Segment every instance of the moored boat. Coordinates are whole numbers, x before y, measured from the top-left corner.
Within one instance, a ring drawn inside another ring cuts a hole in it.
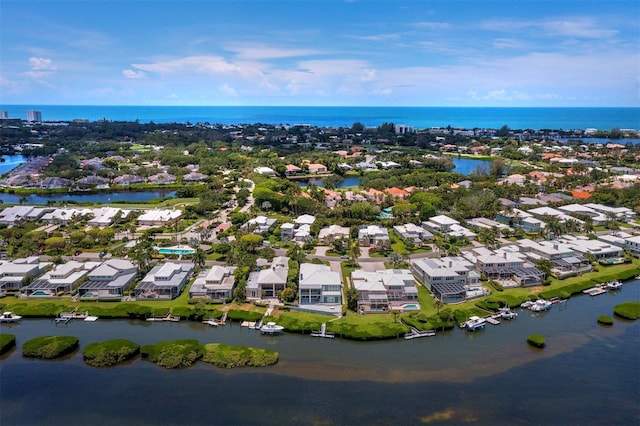
[[[533,303],[530,308],[531,311],[536,312],[540,312],[549,310],[551,308],[552,304],[551,302],[543,299],[539,299]]]
[[[499,309],[499,312],[500,318],[505,319],[513,319],[519,315],[515,312],[511,311],[509,307],[504,307]]]
[[[462,324],[462,327],[469,331],[474,331],[485,327],[486,323],[486,319],[478,317],[479,316],[471,316],[468,321]]]
[[[622,282],[618,280],[613,280],[615,281],[610,281],[606,283],[606,288],[609,290],[617,290],[621,288],[623,284]]]
[[[17,322],[22,319],[22,316],[17,315],[12,313],[13,312],[4,312],[0,317],[0,322],[4,322],[8,323]]]
[[[274,322],[267,322],[267,323],[261,326],[260,328],[260,332],[264,334],[271,334],[271,335],[280,333],[284,330],[284,326],[278,325]]]

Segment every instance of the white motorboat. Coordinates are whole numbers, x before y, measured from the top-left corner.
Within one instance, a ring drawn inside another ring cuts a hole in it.
[[[540,312],[549,310],[551,308],[552,304],[551,302],[543,299],[538,299],[538,300],[534,302],[532,306],[530,308],[531,311],[536,312]]]
[[[499,309],[500,318],[510,320],[510,319],[514,319],[518,315],[517,313],[512,311],[508,307],[504,307]]]
[[[532,306],[534,302],[529,300],[528,300],[524,302],[520,305],[521,308],[528,309]]]
[[[261,326],[260,328],[260,332],[264,334],[277,334],[281,333],[284,329],[284,327],[280,325],[278,325],[274,322],[267,322],[267,323]]]
[[[623,284],[621,281],[615,280],[616,281],[611,281],[606,283],[606,288],[609,290],[617,290],[621,288]]]
[[[12,313],[13,312],[4,312],[0,317],[0,322],[4,322],[8,323],[17,322],[22,319],[22,316],[17,315]]]
[[[218,321],[219,320],[214,319],[210,319],[206,321],[205,320],[205,324],[216,327],[220,325]]]
[[[478,317],[479,316],[471,316],[467,322],[463,323],[463,328],[465,328],[469,331],[474,331],[485,327],[486,323],[486,319]]]

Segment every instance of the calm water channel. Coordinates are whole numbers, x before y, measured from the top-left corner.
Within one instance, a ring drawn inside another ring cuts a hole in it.
[[[40,195],[36,194],[22,195],[6,193],[0,193],[0,201],[6,204],[12,204],[39,205],[51,202],[101,203],[105,204],[122,201],[131,203],[142,202],[165,197],[173,197],[176,191],[119,191],[121,192],[97,193],[63,193]]]
[[[3,325],[1,331],[17,335],[18,347],[0,362],[0,424],[321,424],[567,424],[600,424],[637,425],[640,421],[640,321],[629,322],[616,319],[613,327],[598,326],[596,316],[612,313],[613,306],[623,301],[640,300],[640,281],[626,283],[621,291],[596,297],[580,296],[572,299],[561,310],[557,305],[544,315],[521,311],[517,319],[473,334],[457,329],[430,338],[366,343],[314,338],[289,334],[269,338],[237,325],[213,328],[196,323],[154,323],[99,320],[95,323],[73,322],[59,327],[49,320],[26,320],[15,326]],[[274,349],[280,353],[280,363],[270,368],[225,370],[203,363],[179,371],[165,370],[141,359],[116,368],[98,369],[84,365],[80,351],[61,361],[35,361],[22,358],[19,347],[28,338],[50,334],[78,336],[82,346],[98,341],[124,337],[143,345],[176,338],[196,338],[202,343],[217,342]],[[548,346],[543,350],[533,350],[524,342],[530,333],[544,334]]]

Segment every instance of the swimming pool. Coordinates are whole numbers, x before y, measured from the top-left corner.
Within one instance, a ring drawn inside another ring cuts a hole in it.
[[[51,294],[50,293],[45,291],[37,290],[30,295],[35,296],[51,296]]]
[[[159,248],[158,251],[159,254],[168,254],[189,255],[195,253],[196,250],[192,248],[169,247],[168,247],[163,247],[165,248]]]
[[[407,305],[402,305],[402,309],[405,310],[419,310],[420,308],[420,306],[416,304],[405,304]]]

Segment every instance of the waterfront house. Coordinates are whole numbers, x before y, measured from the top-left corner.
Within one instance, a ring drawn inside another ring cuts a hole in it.
[[[124,259],[109,259],[88,273],[88,280],[78,288],[78,293],[80,298],[89,299],[109,299],[120,300],[124,295],[124,291],[127,290],[137,275],[138,267],[128,260]]]
[[[219,266],[217,265],[210,269],[202,271],[191,286],[189,293],[189,298],[206,298],[218,300],[224,300],[232,298],[235,281],[234,271],[238,268],[234,266]]]
[[[174,299],[179,295],[189,279],[195,267],[194,263],[181,263],[165,262],[167,263],[155,266],[141,281],[135,288],[135,296],[137,300],[145,300]]]
[[[45,222],[55,224],[67,225],[71,221],[81,218],[87,218],[93,216],[93,210],[88,208],[81,209],[71,208],[58,208],[46,211],[39,219]]]
[[[71,186],[73,182],[69,179],[58,177],[45,177],[36,184],[35,186],[39,188],[46,189],[51,189],[66,188]]]
[[[92,175],[93,176],[88,176],[81,178],[76,181],[76,186],[80,188],[106,187],[108,187],[109,179],[98,176]]]
[[[530,213],[517,209],[511,209],[509,210],[505,210],[498,213],[495,220],[500,223],[517,228],[523,229],[525,232],[532,233],[539,233],[545,226],[544,222],[534,217]]]
[[[561,243],[565,244],[572,250],[584,256],[589,253],[591,255],[597,260],[617,259],[623,257],[624,253],[623,248],[597,239],[590,239],[585,236],[581,236],[563,235],[556,240]]]
[[[321,174],[328,173],[328,170],[326,166],[322,164],[316,163],[308,163],[308,170],[310,174]]]
[[[463,226],[456,220],[445,215],[439,215],[430,218],[426,221],[422,222],[423,227],[441,235],[446,236],[464,237],[470,240],[475,240],[476,234],[467,228]]]
[[[70,292],[87,278],[88,273],[101,264],[98,262],[86,262],[70,261],[66,263],[54,266],[53,269],[47,272],[43,275],[32,282],[26,289],[27,296],[55,296],[65,292]]]
[[[246,287],[246,295],[248,300],[274,299],[278,297],[278,293],[286,287],[288,275],[288,264],[289,258],[280,256],[275,257],[268,268],[250,273]]]
[[[562,279],[583,273],[588,272],[592,269],[591,263],[580,253],[573,250],[567,245],[557,240],[547,241],[536,241],[525,239],[516,241],[515,245],[520,252],[526,255],[529,261],[535,264],[540,259],[548,259],[554,264],[551,273],[557,278]]]
[[[466,297],[466,291],[468,287],[478,287],[479,276],[474,270],[474,265],[465,259],[460,257],[444,257],[446,258],[423,259],[413,260],[411,263],[411,270],[416,279],[436,297],[445,303],[460,301]]]
[[[295,165],[291,164],[287,164],[285,167],[285,175],[288,176],[292,176],[296,175],[301,174],[302,170],[301,168]]]
[[[373,272],[358,270],[353,271],[351,275],[352,284],[358,292],[358,304],[357,311],[361,313],[383,313],[388,312],[394,308],[400,308],[404,303],[417,301],[417,290],[414,283],[415,279],[410,270],[380,270]]]
[[[151,184],[172,184],[177,182],[177,178],[173,175],[168,173],[160,173],[153,175],[148,178],[148,183]]]
[[[305,310],[316,310],[324,312],[330,311],[341,312],[342,296],[342,282],[339,273],[333,272],[329,266],[309,263],[300,263],[299,280],[299,292],[298,296],[300,306],[305,308]]]
[[[26,258],[16,259],[11,261],[5,260],[0,261],[0,294],[4,294],[8,291],[19,291],[23,286],[24,281],[26,277],[36,278],[44,273],[45,269],[51,265],[51,263],[45,262],[40,262],[38,256],[33,256]]]
[[[122,186],[126,186],[135,184],[139,184],[144,182],[144,178],[140,176],[129,174],[123,174],[125,175],[118,176],[113,179],[113,183],[116,185]]]

